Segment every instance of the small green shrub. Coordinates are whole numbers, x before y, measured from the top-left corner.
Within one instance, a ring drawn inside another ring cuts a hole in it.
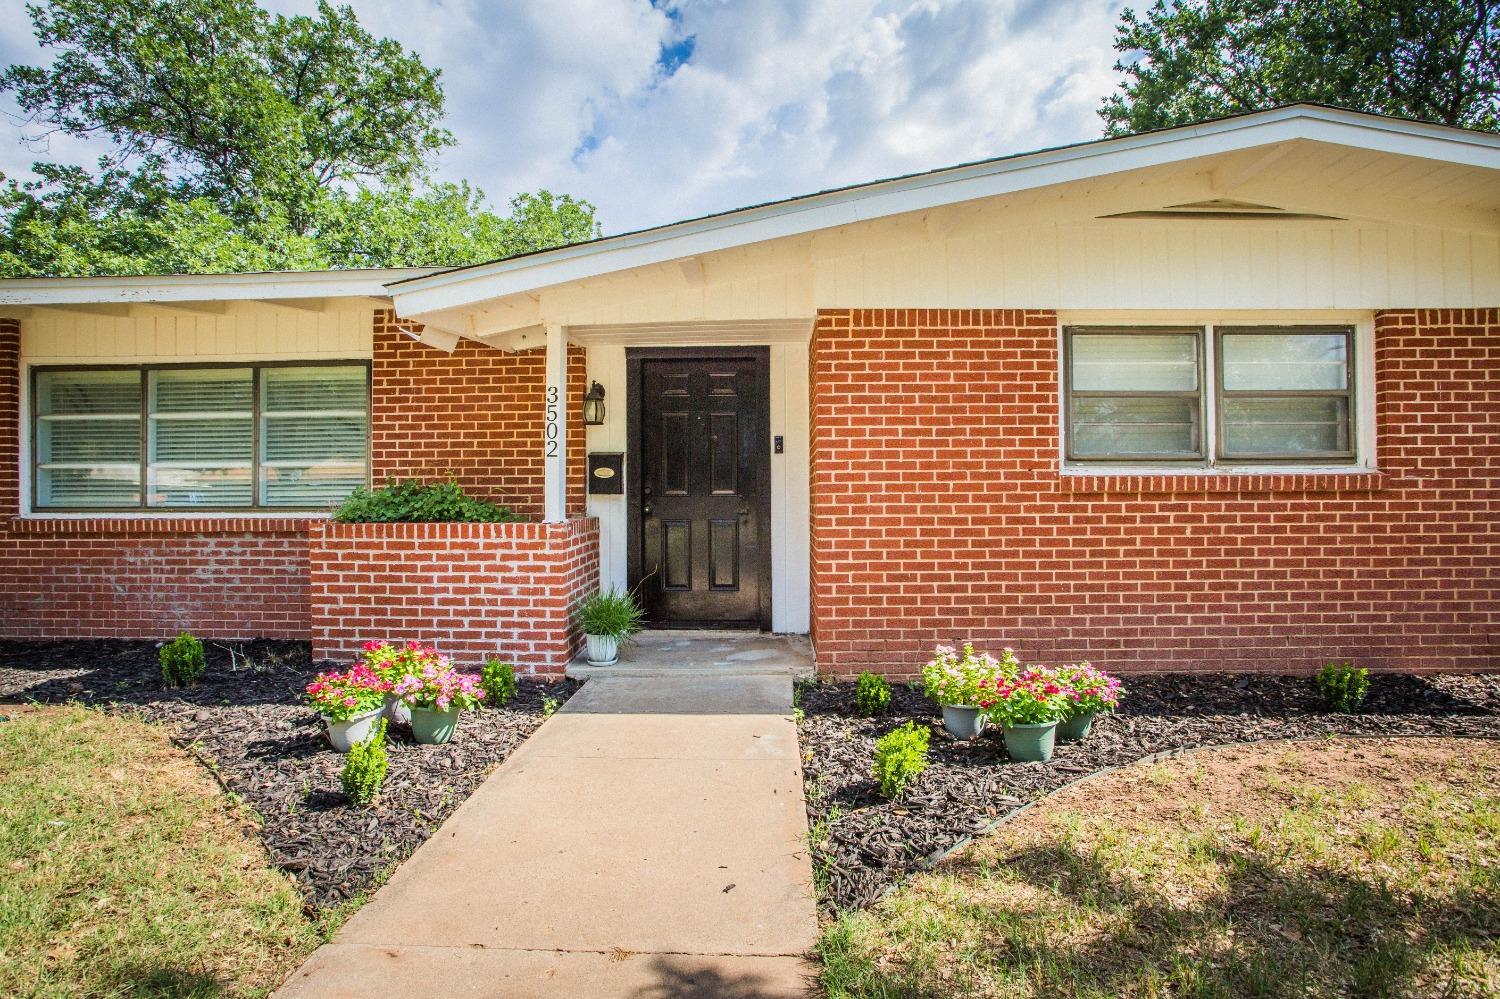
[[[562,703],[556,698],[550,695],[544,695],[542,703],[544,719],[548,719],[557,712]]]
[[[168,687],[183,687],[195,685],[203,676],[206,668],[204,648],[202,642],[190,634],[185,632],[161,647],[159,654],[159,660],[164,685]]]
[[[892,695],[889,683],[881,676],[875,673],[865,672],[858,677],[856,688],[856,710],[861,716],[870,717],[883,714],[889,709]]]
[[[455,480],[426,484],[414,479],[398,482],[392,479],[383,487],[375,489],[358,488],[334,511],[333,520],[346,523],[385,522],[505,522],[523,519],[506,507],[467,495]]]
[[[578,610],[581,627],[586,634],[612,637],[623,640],[641,631],[644,611],[631,592],[612,589],[597,591],[581,603]]]
[[[384,741],[387,721],[382,717],[368,741],[354,745],[348,754],[341,776],[342,787],[352,804],[366,807],[372,804],[378,797],[388,770],[388,762]]]
[[[931,732],[928,727],[910,722],[888,733],[877,741],[874,756],[874,773],[881,794],[890,800],[899,797],[916,777],[928,767],[927,756]]]
[[[485,703],[491,706],[498,707],[505,705],[514,696],[516,689],[516,680],[513,666],[493,657],[488,659],[482,667],[480,684],[485,696]]]
[[[1343,713],[1350,713],[1357,711],[1365,698],[1369,688],[1368,669],[1356,668],[1350,663],[1340,663],[1329,662],[1316,677],[1316,683],[1326,710]]]

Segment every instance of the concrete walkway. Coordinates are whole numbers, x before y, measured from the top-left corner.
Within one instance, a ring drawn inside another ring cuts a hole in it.
[[[816,935],[797,740],[791,716],[791,682],[787,676],[607,678],[592,679],[460,807],[329,944],[316,951],[277,994],[284,999],[313,999],[426,996],[773,997],[805,995],[814,970],[805,957]]]

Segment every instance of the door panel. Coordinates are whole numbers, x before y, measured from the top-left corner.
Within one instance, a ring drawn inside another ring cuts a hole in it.
[[[768,364],[764,354],[725,352],[724,356],[672,355],[662,351],[640,358],[632,384],[639,386],[632,416],[640,431],[632,495],[633,581],[638,581],[649,621],[657,626],[740,627],[769,624],[768,562],[769,553]]]

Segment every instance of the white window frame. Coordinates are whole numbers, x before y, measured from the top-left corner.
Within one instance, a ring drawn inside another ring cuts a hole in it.
[[[1059,313],[1056,333],[1058,421],[1057,462],[1062,475],[1118,474],[1145,475],[1283,474],[1292,473],[1323,474],[1367,473],[1376,469],[1376,416],[1373,312],[1332,310],[1117,310],[1067,310]],[[1112,461],[1108,459],[1071,460],[1066,456],[1067,423],[1065,327],[1138,327],[1161,326],[1201,328],[1203,339],[1204,458],[1180,462]],[[1355,453],[1353,462],[1227,461],[1218,459],[1218,421],[1215,415],[1219,402],[1215,330],[1219,327],[1322,327],[1335,326],[1352,327],[1354,356],[1353,410]]]

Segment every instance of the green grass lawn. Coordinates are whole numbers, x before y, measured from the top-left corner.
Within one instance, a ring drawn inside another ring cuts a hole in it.
[[[1384,742],[1337,741],[1218,751],[1107,775],[1049,800],[871,909],[828,925],[820,942],[824,983],[831,997],[1150,996],[1500,996],[1500,745],[1478,741],[1409,739]]]
[[[11,720],[0,723],[0,997],[198,997],[263,995],[276,986],[322,938],[319,927],[304,915],[301,898],[288,876],[273,869],[249,825],[253,818],[226,796],[199,764],[171,745],[162,729],[80,708],[9,708]]]

